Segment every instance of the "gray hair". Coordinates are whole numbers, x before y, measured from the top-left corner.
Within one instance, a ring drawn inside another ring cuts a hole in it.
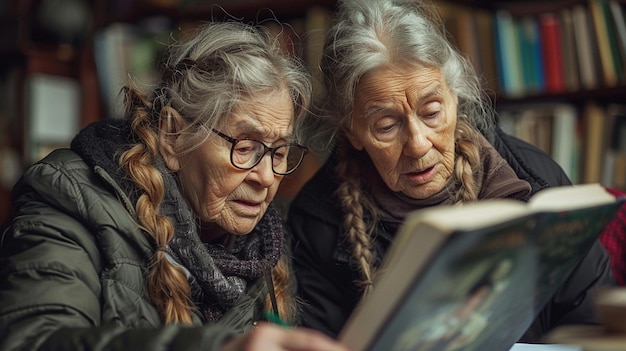
[[[309,74],[299,58],[288,56],[282,52],[278,43],[264,28],[233,21],[231,22],[211,22],[201,25],[189,39],[170,45],[165,59],[162,82],[150,98],[154,110],[158,115],[163,107],[170,106],[184,117],[191,125],[191,137],[187,138],[190,148],[197,146],[211,134],[212,128],[218,128],[225,123],[237,105],[249,98],[273,93],[286,89],[291,97],[294,109],[293,134],[295,140],[300,139],[301,125],[310,105],[312,87]]]
[[[445,31],[433,7],[426,2],[417,0],[340,0],[334,23],[327,35],[320,67],[322,71],[327,95],[323,103],[321,112],[322,122],[315,122],[327,129],[319,131],[318,136],[333,137],[342,126],[348,126],[351,121],[356,87],[361,77],[373,69],[384,65],[393,64],[418,67],[433,67],[441,70],[450,89],[458,96],[459,101],[458,112],[459,118],[468,118],[468,122],[479,130],[486,132],[492,128],[494,119],[493,111],[488,97],[481,87],[481,83],[472,66],[447,40]]]

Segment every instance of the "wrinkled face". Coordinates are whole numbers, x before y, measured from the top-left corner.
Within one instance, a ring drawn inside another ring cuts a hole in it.
[[[357,86],[351,130],[346,131],[348,138],[355,149],[366,151],[386,185],[393,191],[400,192],[411,198],[420,199],[427,198],[441,190],[453,173],[455,143],[454,138],[456,122],[457,97],[449,89],[439,70],[428,68],[415,68],[387,66],[374,70],[361,78]]]
[[[282,177],[273,173],[270,152],[266,153],[258,165],[249,170],[242,170],[234,167],[230,160],[231,143],[213,133],[201,146],[185,156],[179,174],[182,191],[195,213],[204,223],[204,230],[212,232],[211,237],[225,232],[241,235],[249,233],[259,222],[275,195]],[[251,138],[262,142],[271,147],[291,141],[292,124],[294,111],[288,91],[284,91],[251,99],[242,104],[229,119],[226,125],[219,131],[233,138]]]

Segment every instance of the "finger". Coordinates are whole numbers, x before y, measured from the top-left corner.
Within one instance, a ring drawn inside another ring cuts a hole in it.
[[[315,330],[302,328],[295,328],[287,331],[281,344],[286,350],[293,351],[348,351],[348,349],[337,341]]]

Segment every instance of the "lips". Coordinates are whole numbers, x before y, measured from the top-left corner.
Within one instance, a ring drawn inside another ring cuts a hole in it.
[[[264,201],[256,201],[250,200],[240,199],[235,201],[237,202],[244,205],[249,206],[259,206]]]
[[[263,201],[256,201],[243,199],[239,199],[232,202],[234,206],[230,206],[234,214],[242,219],[245,218],[256,218],[259,214],[263,207]]]
[[[435,166],[430,166],[430,167],[420,170],[416,171],[408,172],[405,174],[412,175],[419,175],[424,174],[433,170]]]
[[[425,184],[431,181],[435,176],[437,174],[436,169],[436,165],[427,168],[412,172],[408,172],[404,174],[407,177],[413,182],[417,184]]]

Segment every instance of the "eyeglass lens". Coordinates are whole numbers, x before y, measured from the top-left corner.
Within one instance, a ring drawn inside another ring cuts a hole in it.
[[[260,161],[268,150],[265,145],[257,141],[244,139],[239,141],[232,147],[232,161],[237,167],[246,168],[252,168]],[[280,174],[290,173],[298,167],[304,155],[304,149],[295,145],[284,145],[272,150],[271,156],[273,171]]]

